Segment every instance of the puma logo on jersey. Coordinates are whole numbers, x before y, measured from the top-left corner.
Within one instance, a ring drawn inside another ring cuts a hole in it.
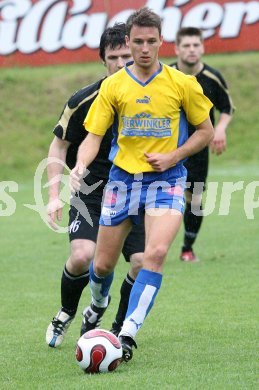
[[[140,103],[144,104],[142,103],[146,104],[150,103],[151,99],[151,97],[145,95],[144,98],[142,98],[136,99],[136,103]]]

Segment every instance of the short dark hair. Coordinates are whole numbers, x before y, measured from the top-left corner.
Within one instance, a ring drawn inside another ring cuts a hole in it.
[[[104,61],[105,61],[105,51],[107,47],[114,49],[119,46],[120,47],[126,45],[125,40],[126,31],[126,27],[125,23],[116,23],[113,27],[109,27],[105,29],[102,35],[100,40],[99,53],[100,58]]]
[[[181,39],[185,36],[196,36],[200,38],[203,43],[203,39],[202,30],[198,29],[200,28],[192,27],[183,27],[179,29],[176,35],[176,44],[179,45],[181,41]]]
[[[126,23],[126,33],[129,37],[130,36],[130,32],[134,24],[135,25],[141,27],[155,27],[159,30],[159,35],[161,35],[161,19],[159,15],[158,15],[149,8],[147,7],[143,7],[141,8],[130,15]]]

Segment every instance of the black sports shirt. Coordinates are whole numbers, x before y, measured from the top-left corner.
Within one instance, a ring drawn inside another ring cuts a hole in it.
[[[206,64],[203,64],[203,68],[195,77],[202,87],[205,95],[210,99],[214,106],[211,108],[210,115],[211,121],[214,127],[215,121],[215,114],[214,112],[215,108],[221,113],[225,113],[230,115],[234,112],[234,107],[231,98],[229,94],[227,85],[223,77],[218,70],[215,69]],[[188,126],[189,136],[195,132],[195,127],[190,124]],[[172,63],[171,66],[179,70],[176,63]]]
[[[79,90],[72,95],[67,102],[61,114],[59,121],[53,131],[58,138],[69,141],[71,144],[68,149],[66,158],[66,162],[71,170],[76,164],[77,151],[79,146],[86,136],[87,132],[83,125],[84,120],[93,102],[97,96],[101,85],[104,79],[104,78],[96,82]],[[107,180],[112,163],[108,159],[109,153],[111,148],[112,132],[110,128],[106,133],[102,141],[98,154],[93,162],[89,165],[88,169],[91,173],[86,177],[88,184],[91,175],[92,177],[92,183],[99,179]]]

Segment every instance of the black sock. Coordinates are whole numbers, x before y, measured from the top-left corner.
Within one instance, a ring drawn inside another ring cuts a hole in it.
[[[65,267],[62,274],[61,283],[61,298],[62,310],[66,312],[67,314],[71,315],[75,315],[77,310],[80,298],[83,290],[89,282],[89,271],[77,276],[70,274]]]
[[[134,279],[132,279],[128,273],[122,284],[120,291],[121,296],[119,305],[118,309],[113,326],[117,328],[121,327],[125,318],[128,307],[129,298],[133,284],[134,284]]]
[[[186,206],[184,214],[184,225],[185,229],[184,240],[184,245],[182,249],[183,251],[187,251],[192,249],[192,245],[193,245],[196,239],[202,223],[203,217],[203,215],[196,215],[192,213],[191,208],[191,204],[186,202]]]

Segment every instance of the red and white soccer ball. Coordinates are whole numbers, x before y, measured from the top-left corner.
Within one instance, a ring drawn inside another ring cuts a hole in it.
[[[77,343],[76,350],[76,359],[81,369],[88,373],[96,373],[113,371],[118,367],[121,362],[122,358],[122,347],[120,342],[118,338],[112,333],[106,330],[102,329],[94,329],[83,334],[79,339]]]

